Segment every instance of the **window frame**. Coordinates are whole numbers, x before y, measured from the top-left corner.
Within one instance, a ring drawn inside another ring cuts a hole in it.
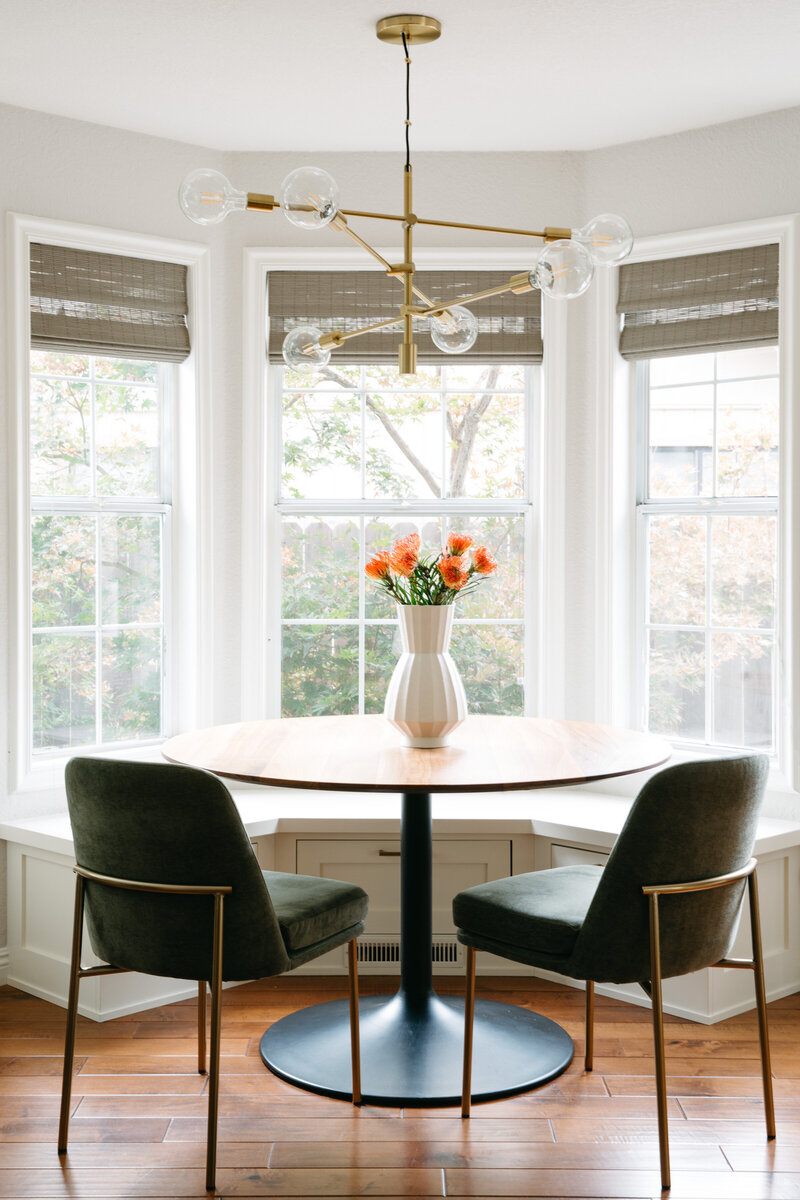
[[[659,498],[648,495],[647,483],[650,435],[649,384],[650,359],[635,362],[637,445],[636,552],[636,633],[637,641],[636,706],[639,727],[647,729],[648,694],[647,681],[648,628],[647,613],[649,600],[648,575],[649,552],[648,537],[648,517],[685,515],[703,517],[726,516],[775,516],[777,523],[776,551],[780,542],[780,495],[784,481],[779,472],[778,493],[764,496],[710,496]],[[775,650],[772,685],[774,747],[769,756],[777,762],[781,754],[782,723],[779,719],[778,636],[782,623],[780,588],[776,587],[775,602]],[[698,742],[676,736],[668,739],[675,748],[699,755],[725,754],[738,751],[749,752],[745,747],[712,742]],[[709,669],[713,625],[708,617],[707,624],[696,626],[696,632],[703,635],[706,648],[706,728],[709,726],[713,701],[713,675]],[[711,601],[709,578],[710,560],[707,556],[706,569],[707,607]],[[780,563],[776,553],[776,583],[780,583]],[[715,375],[715,425],[717,417],[716,385],[718,381]],[[780,346],[778,376],[780,396]]]
[[[271,515],[268,535],[277,557],[282,543],[281,519],[290,516],[406,517],[410,520],[439,516],[451,528],[457,528],[457,518],[508,515],[521,517],[524,523],[524,540],[526,559],[532,544],[532,529],[535,516],[531,496],[534,485],[530,449],[540,403],[539,371],[536,364],[522,364],[525,437],[528,456],[525,462],[525,495],[519,499],[484,500],[467,497],[422,497],[410,500],[394,499],[295,500],[281,497],[282,449],[281,414],[283,390],[279,363],[268,365],[267,389],[272,452],[269,457],[268,493],[271,499]],[[282,632],[285,625],[341,625],[359,628],[359,692],[363,693],[364,675],[363,651],[366,628],[371,625],[396,625],[396,618],[361,617],[337,620],[287,618],[282,615],[281,573],[274,569],[270,574],[272,597],[271,611],[278,614],[277,626],[268,630],[269,643],[279,648],[268,679],[269,694],[267,716],[281,716]],[[475,618],[474,622],[456,609],[454,624],[501,625],[506,623],[522,626],[524,633],[524,679],[529,680],[533,674],[533,656],[531,650],[534,602],[527,585],[522,615],[505,621],[501,618]],[[533,715],[529,687],[525,685],[525,715]],[[365,591],[369,585],[363,578],[359,584]],[[359,386],[359,393],[370,389]]]
[[[595,297],[595,347],[599,388],[595,428],[597,449],[598,509],[595,549],[599,576],[596,630],[605,630],[608,638],[595,659],[597,719],[624,726],[642,725],[642,688],[630,686],[643,678],[642,640],[638,635],[639,599],[643,577],[641,542],[637,537],[638,454],[636,363],[623,360],[618,351],[619,319],[616,313],[616,270],[598,288]],[[800,549],[792,546],[800,534],[800,440],[794,415],[800,387],[800,338],[793,336],[800,293],[800,216],[794,215],[637,239],[630,261],[675,257],[773,242],[778,243],[780,258],[780,296],[779,333],[780,357],[780,493],[778,505],[778,594],[776,738],[779,752],[771,767],[770,787],[774,792],[800,788],[800,714],[795,698],[800,699]],[[676,760],[706,757],[715,750],[676,748]]]
[[[209,303],[209,267],[207,246],[139,235],[10,213],[7,226],[8,272],[9,468],[9,561],[11,584],[9,602],[9,794],[23,793],[26,812],[37,806],[36,792],[43,796],[62,785],[64,766],[74,750],[33,756],[31,721],[31,610],[29,397],[30,391],[29,247],[33,241],[87,250],[180,263],[187,266],[191,355],[181,364],[162,364],[172,393],[171,442],[172,519],[165,522],[165,550],[171,541],[171,562],[162,579],[166,598],[163,736],[180,728],[210,723],[212,626],[208,601],[213,577],[210,495],[200,482],[210,478]],[[127,757],[157,757],[162,738],[101,748],[92,752]]]
[[[173,732],[169,727],[173,713],[170,693],[174,671],[169,669],[167,653],[167,632],[173,628],[173,580],[172,561],[174,496],[173,492],[174,452],[172,433],[175,392],[174,367],[161,361],[158,365],[159,426],[159,473],[162,483],[159,496],[146,498],[60,495],[27,497],[31,526],[38,515],[97,517],[98,523],[104,514],[162,516],[160,540],[160,584],[162,664],[161,675],[161,730],[159,734],[132,739],[87,742],[65,748],[53,747],[37,750],[33,746],[32,729],[29,724],[30,741],[28,746],[31,768],[78,753],[96,753],[137,751],[145,747],[157,745]],[[106,624],[103,620],[98,588],[103,586],[99,570],[96,582],[96,605],[95,620],[81,631],[93,634],[98,654]],[[33,621],[29,606],[28,615],[31,640],[43,632]],[[102,705],[95,699],[95,726],[102,723]],[[92,403],[94,408],[97,381],[92,371],[89,380],[93,395]],[[31,654],[28,681],[32,685],[33,675]],[[101,535],[99,528],[95,537],[98,553]],[[102,356],[86,354],[91,361]],[[32,686],[28,705],[34,696]]]
[[[274,248],[248,248],[244,249],[243,410],[242,511],[242,626],[243,640],[241,714],[243,720],[279,715],[275,707],[280,668],[280,596],[269,568],[269,545],[279,545],[275,503],[275,466],[277,453],[265,362],[265,334],[268,318],[267,282],[270,270],[349,270],[364,266],[363,255],[350,249],[328,251]],[[533,509],[527,543],[526,598],[529,636],[526,640],[526,705],[531,713],[559,716],[563,697],[564,598],[563,593],[563,520],[565,407],[557,402],[559,364],[567,363],[564,306],[555,302],[542,305],[543,335],[548,338],[548,351],[541,372],[539,399],[529,427],[529,460],[526,466],[533,485],[528,497]],[[530,265],[529,247],[502,251],[442,249],[417,252],[414,259],[419,269],[509,269],[512,273]],[[263,644],[266,630],[266,653],[254,656],[251,647]],[[548,525],[541,516],[546,512],[558,514],[558,519]],[[380,252],[389,257],[395,252],[389,247],[379,247]],[[545,577],[556,583],[545,588]]]

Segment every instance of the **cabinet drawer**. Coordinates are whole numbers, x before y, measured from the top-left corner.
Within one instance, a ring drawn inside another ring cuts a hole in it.
[[[298,873],[351,881],[363,887],[371,899],[366,931],[374,933],[399,933],[400,869],[400,840],[389,839],[298,839],[296,846],[296,869]],[[511,840],[498,841],[433,839],[433,930],[439,933],[453,932],[451,901],[456,893],[467,887],[509,875],[511,871]]]

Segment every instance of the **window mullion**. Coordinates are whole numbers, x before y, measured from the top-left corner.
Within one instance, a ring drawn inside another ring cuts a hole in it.
[[[705,621],[706,625],[705,638],[706,670],[705,715],[705,739],[707,744],[713,744],[714,738],[716,707],[716,692],[713,665],[712,598],[712,519],[710,515],[706,517],[705,578]]]
[[[713,388],[712,429],[712,495],[715,499],[719,499],[719,457],[718,434],[717,370],[717,355],[714,355]]]
[[[103,693],[103,674],[102,577],[102,533],[101,518],[99,514],[95,516],[95,553],[96,557],[95,582],[95,712],[96,744],[102,746],[103,738],[102,701]]]
[[[366,588],[366,577],[364,569],[366,558],[366,518],[363,514],[359,519],[358,581],[358,677],[359,714],[363,714],[365,710],[366,635],[365,616]]]
[[[446,365],[440,366],[439,382],[440,408],[442,427],[441,482],[440,490],[442,499],[449,498],[451,482],[449,477],[448,464],[448,424],[447,420],[448,410],[448,398],[447,373],[448,369]]]
[[[359,517],[358,601],[358,711],[362,716],[365,711],[365,651],[366,635],[365,620],[366,580],[364,569],[366,558],[366,516],[362,513]],[[360,397],[360,415],[361,459],[360,465],[361,477],[361,501],[366,502],[367,479],[366,462],[367,429],[366,424],[366,364],[361,364],[359,375]]]

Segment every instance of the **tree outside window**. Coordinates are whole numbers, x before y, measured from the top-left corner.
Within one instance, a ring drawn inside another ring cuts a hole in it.
[[[778,447],[778,350],[770,347],[654,359],[639,368],[646,429],[645,495],[640,506],[647,569],[644,592],[645,612],[646,699],[649,729],[681,741],[775,752]]]
[[[364,580],[364,561],[399,537],[416,530],[430,552],[439,547],[453,528],[488,546],[501,565],[497,577],[458,606],[451,650],[464,680],[471,712],[524,712],[525,542],[530,513],[526,444],[533,369],[501,364],[423,366],[414,377],[401,377],[392,365],[329,365],[311,377],[279,370],[281,474],[278,510],[281,532],[282,715],[291,716],[382,711],[386,689],[399,653],[399,634],[391,600]]]
[[[166,473],[164,368],[158,363],[37,350],[31,353],[30,450],[31,508],[32,747],[34,755],[159,738],[163,731],[164,623],[163,559],[169,508],[169,481]]]

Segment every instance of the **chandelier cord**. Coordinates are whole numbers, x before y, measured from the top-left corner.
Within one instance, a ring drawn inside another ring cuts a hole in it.
[[[409,54],[406,36],[405,32],[402,32],[402,42],[405,55],[406,71],[406,107],[405,128],[406,158],[405,171],[411,171],[410,154],[410,128],[411,124],[410,115],[410,72],[411,60]]]

